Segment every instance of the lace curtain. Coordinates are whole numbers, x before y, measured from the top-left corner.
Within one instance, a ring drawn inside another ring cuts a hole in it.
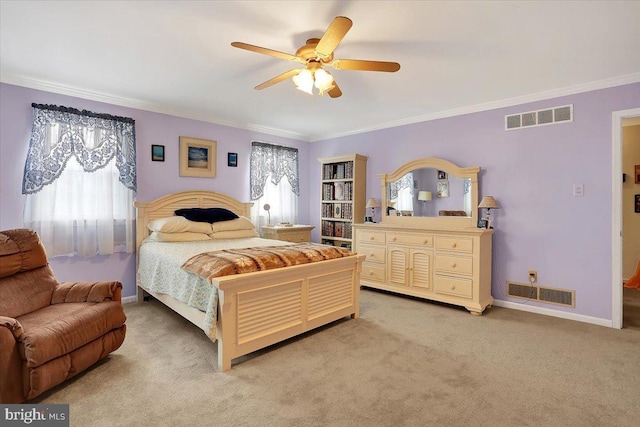
[[[252,147],[250,163],[250,195],[254,205],[251,212],[251,218],[258,228],[269,223],[274,224],[281,222],[297,223],[298,210],[299,182],[298,150],[294,148],[281,146],[259,142],[252,142]],[[264,204],[270,204],[270,209],[268,213],[264,209]]]
[[[34,115],[32,131],[24,172],[22,193],[26,195],[24,226],[38,232],[50,256],[75,254],[85,256],[111,254],[115,252],[133,252],[135,247],[134,234],[135,212],[133,205],[136,187],[135,123],[132,119],[49,105],[32,104]]]
[[[398,211],[413,211],[414,209],[413,201],[414,195],[414,177],[413,172],[409,172],[397,181],[389,183],[388,187],[389,195],[389,201],[394,203],[393,207]]]

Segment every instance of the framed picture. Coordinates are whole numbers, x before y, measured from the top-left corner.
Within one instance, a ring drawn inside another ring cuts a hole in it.
[[[635,197],[635,213],[640,213],[640,194],[636,194]]]
[[[488,227],[488,222],[486,219],[482,219],[482,218],[478,220],[477,228],[482,228],[487,229]]]
[[[344,200],[344,183],[342,182],[338,182],[334,183],[334,200]]]
[[[635,172],[634,170],[635,182],[636,184],[640,184],[640,165],[635,165]]]
[[[228,153],[228,167],[237,167],[237,158],[238,154],[236,153]]]
[[[437,184],[437,197],[441,198],[445,197],[449,197],[449,182],[447,181],[438,181]]]
[[[448,175],[447,174],[445,171],[438,170],[437,172],[437,176],[438,180],[444,180],[448,179]]]
[[[163,145],[152,145],[151,147],[152,161],[157,161],[164,162],[165,160],[165,146]]]
[[[342,204],[338,203],[337,203],[335,204],[334,205],[334,218],[341,218],[342,216]]]
[[[179,175],[190,177],[202,177],[213,178],[216,176],[217,148],[217,142],[213,140],[209,140],[196,138],[186,137],[180,136],[180,161]]]

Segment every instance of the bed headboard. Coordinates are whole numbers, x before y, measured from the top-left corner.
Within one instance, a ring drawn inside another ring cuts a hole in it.
[[[254,204],[241,202],[227,195],[221,193],[209,191],[185,191],[167,195],[149,202],[136,201],[133,205],[137,208],[136,237],[136,249],[139,250],[141,243],[149,234],[147,224],[156,219],[166,217],[173,216],[175,210],[183,208],[211,208],[216,207],[228,209],[240,216],[249,217],[251,208]]]

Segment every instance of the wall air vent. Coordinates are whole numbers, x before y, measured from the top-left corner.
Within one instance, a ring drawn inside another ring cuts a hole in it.
[[[505,130],[510,130],[548,125],[573,121],[573,104],[529,112],[527,112],[505,116]]]
[[[551,303],[571,307],[575,307],[575,291],[567,290],[545,287],[539,287],[539,301],[544,302]]]
[[[527,283],[507,282],[507,296],[511,297],[537,301],[547,303],[556,304],[569,307],[575,307],[575,291],[534,285]]]
[[[523,283],[511,282],[507,282],[507,295],[511,297],[522,298],[532,300],[538,300],[538,287],[534,285]]]

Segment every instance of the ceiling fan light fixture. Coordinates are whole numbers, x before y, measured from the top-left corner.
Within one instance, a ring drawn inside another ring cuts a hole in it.
[[[314,83],[314,79],[313,75],[311,71],[306,69],[297,74],[292,79],[297,89],[298,89],[311,95],[313,95],[312,91]]]
[[[332,75],[323,69],[320,68],[316,70],[314,75],[315,83],[314,82],[315,87],[319,89],[319,94],[321,95],[326,92],[334,88],[334,79]]]

